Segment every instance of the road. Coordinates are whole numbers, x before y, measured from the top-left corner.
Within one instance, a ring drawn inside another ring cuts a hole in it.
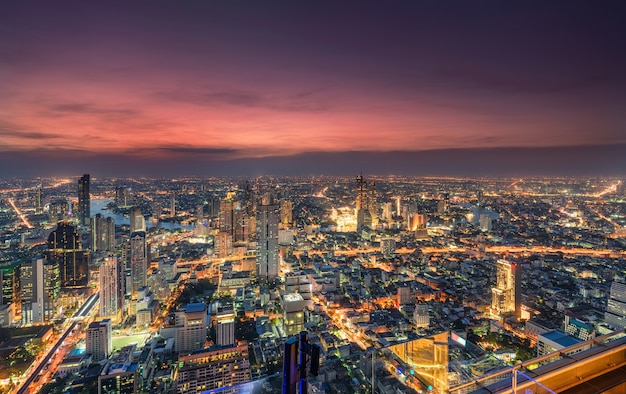
[[[54,356],[57,351],[72,332],[79,322],[83,320],[91,311],[97,303],[99,296],[97,292],[88,298],[84,305],[80,307],[71,319],[71,323],[65,328],[62,334],[46,355],[41,359],[36,367],[31,371],[30,375],[22,385],[18,387],[15,393],[18,394],[36,393],[44,383],[44,381],[40,381],[36,382],[35,387],[30,387],[48,363]]]

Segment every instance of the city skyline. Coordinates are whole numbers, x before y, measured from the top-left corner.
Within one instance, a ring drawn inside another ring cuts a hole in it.
[[[185,3],[174,7],[166,3],[128,4],[114,1],[103,4],[28,2],[8,5],[0,16],[0,70],[5,88],[0,94],[0,177],[23,176],[73,175],[77,171],[103,175],[348,175],[362,171],[375,174],[491,176],[520,175],[623,175],[626,168],[624,118],[626,56],[621,48],[626,29],[620,19],[624,4],[576,2],[505,4],[495,2],[435,4],[412,2],[341,4],[324,2],[308,5],[284,3],[260,4],[255,3],[231,4]]]

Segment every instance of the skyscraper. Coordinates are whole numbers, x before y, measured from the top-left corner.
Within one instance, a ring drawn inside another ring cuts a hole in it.
[[[221,346],[226,346],[231,345],[235,343],[235,337],[234,333],[235,329],[235,314],[233,310],[227,310],[229,311],[224,311],[217,314],[215,319],[216,341],[216,345]]]
[[[35,212],[39,214],[43,212],[43,208],[42,199],[43,199],[42,192],[42,186],[43,185],[39,184],[36,190],[35,203]]]
[[[48,236],[48,259],[58,262],[60,274],[60,285],[64,288],[75,288],[88,286],[89,280],[89,264],[90,256],[88,251],[82,250],[81,242],[81,238],[76,229],[70,222],[59,222],[56,229]]]
[[[130,230],[131,234],[138,231],[146,231],[146,225],[144,216],[140,207],[131,207],[129,216],[130,224]]]
[[[518,320],[521,316],[521,265],[501,259],[497,261],[496,283],[496,287],[492,288],[492,314],[500,317],[504,314],[513,312]]]
[[[179,309],[175,314],[175,351],[180,352],[190,352],[204,348],[207,337],[206,314],[206,305],[203,303],[193,303]]]
[[[124,280],[122,263],[115,257],[107,257],[100,267],[99,274],[100,281],[99,314],[101,318],[107,317],[117,322],[121,321],[124,314],[123,308],[124,302]]]
[[[105,217],[102,214],[98,213],[91,218],[91,250],[96,251],[111,251],[115,249],[115,225],[113,217]]]
[[[91,223],[89,222],[90,216],[90,174],[84,174],[78,181],[78,220],[80,225],[88,226]]]
[[[274,281],[278,275],[279,266],[278,253],[278,231],[279,209],[274,203],[273,198],[269,195],[265,195],[257,209],[257,276],[259,280],[268,281]]]
[[[293,221],[293,205],[291,201],[289,200],[283,199],[281,202],[280,213],[281,211],[281,224],[285,227],[289,227],[292,225]]]
[[[19,287],[19,268],[20,264],[19,261],[14,261],[0,264],[0,284],[1,288],[0,299],[0,305],[16,304],[15,305],[16,310],[21,307],[21,295]]]
[[[146,286],[147,278],[147,268],[148,270],[147,262],[148,258],[147,256],[146,233],[142,231],[131,233],[130,244],[130,257],[131,281],[131,298],[136,299],[138,290],[142,287]]]
[[[612,327],[616,329],[621,329],[626,328],[626,284],[619,281],[613,281],[611,285],[609,298],[605,314],[605,322]]]
[[[86,343],[86,353],[91,353],[93,362],[98,362],[106,359],[112,354],[112,342],[111,338],[112,334],[111,329],[111,322],[108,318],[101,321],[92,322],[87,329],[85,341]]]
[[[55,309],[54,301],[59,297],[59,271],[58,264],[54,261],[50,261],[43,257],[38,257],[22,264],[21,271],[22,320],[22,324],[27,324],[38,323],[48,321],[53,317]]]

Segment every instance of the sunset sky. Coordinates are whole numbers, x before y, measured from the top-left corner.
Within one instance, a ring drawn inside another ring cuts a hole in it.
[[[494,175],[534,173],[626,174],[626,27],[624,2],[534,1],[314,1],[310,2],[238,1],[121,2],[15,1],[0,6],[0,176],[46,175],[91,172],[100,175],[231,175],[353,173],[360,171],[430,175]]]

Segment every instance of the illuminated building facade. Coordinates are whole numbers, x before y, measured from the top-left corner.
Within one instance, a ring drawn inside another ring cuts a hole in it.
[[[55,301],[59,296],[59,270],[58,263],[54,261],[49,261],[44,257],[39,258],[35,258],[28,262],[23,263],[20,274],[22,305],[22,324],[30,324],[48,321],[54,316],[55,310]]]
[[[78,181],[78,220],[80,225],[88,226],[90,223],[90,174],[84,174]]]
[[[99,309],[100,317],[109,317],[116,322],[121,321],[123,315],[124,297],[123,268],[120,260],[116,257],[107,257],[100,267],[99,276],[100,286]]]
[[[111,321],[108,319],[103,319],[105,320],[93,322],[88,326],[85,339],[86,343],[86,353],[92,354],[92,359],[95,363],[106,359],[112,354],[112,342],[111,335],[112,337]]]
[[[218,313],[215,318],[216,345],[221,346],[227,346],[231,345],[235,343],[235,314],[233,310],[229,310]]]
[[[48,236],[48,259],[58,262],[60,277],[59,277],[61,288],[80,288],[88,286],[89,280],[89,264],[90,256],[88,251],[82,249],[81,242],[81,238],[76,229],[71,223],[66,222],[59,222],[56,229]]]
[[[518,320],[521,316],[521,265],[501,259],[496,262],[496,285],[492,290],[492,304],[491,309],[492,315],[499,317],[508,313],[514,313]]]
[[[278,231],[279,209],[277,205],[275,205],[272,197],[268,195],[263,198],[262,202],[257,208],[257,276],[259,280],[266,281],[272,281],[277,278],[279,269],[278,242]]]
[[[290,227],[293,223],[293,205],[291,201],[289,200],[283,199],[280,206],[281,224],[284,227]]]
[[[1,288],[0,292],[0,305],[6,305],[13,304],[16,310],[21,307],[21,301],[19,283],[19,269],[20,265],[19,260],[11,263],[6,263],[0,264],[0,284]]]
[[[176,373],[177,393],[195,393],[206,392],[216,389],[222,389],[219,393],[238,393],[237,388],[228,389],[228,387],[244,383],[250,381],[251,375],[247,341],[242,341],[232,345],[199,350],[187,355],[178,356],[179,367]]]
[[[193,303],[179,309],[175,314],[175,351],[180,353],[196,351],[203,348],[206,342],[207,335],[206,316],[206,305],[202,303]]]

